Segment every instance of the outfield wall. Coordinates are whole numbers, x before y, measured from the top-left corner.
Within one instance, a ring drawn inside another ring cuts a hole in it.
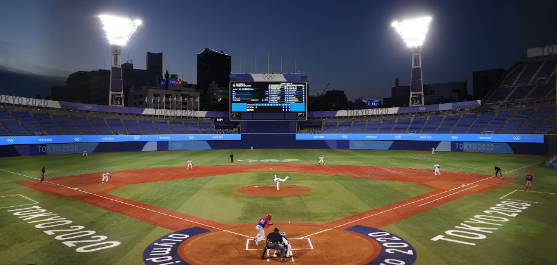
[[[85,150],[89,153],[106,152],[153,151],[180,150],[242,149],[248,149],[252,146],[256,149],[365,149],[388,150],[430,150],[434,148],[438,151],[469,152],[545,155],[549,154],[548,140],[540,143],[493,142],[487,141],[440,141],[430,140],[424,141],[390,140],[296,140],[296,134],[245,134],[236,136],[230,140],[219,139],[215,140],[145,141],[139,139],[132,141],[108,142],[81,142],[59,143],[23,144],[0,145],[0,157],[64,154],[81,153]]]

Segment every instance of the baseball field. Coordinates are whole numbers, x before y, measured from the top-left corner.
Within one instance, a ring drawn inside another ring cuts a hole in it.
[[[292,246],[293,256],[287,259],[287,263],[312,264],[557,264],[557,171],[544,167],[545,157],[503,154],[450,152],[375,150],[215,150],[93,153],[84,158],[82,154],[0,158],[0,264],[201,264],[278,264],[281,258],[260,257],[263,243],[256,244],[251,240],[257,233],[255,227],[260,218],[272,213],[272,224],[265,233],[276,227],[285,232]],[[534,177],[531,192],[525,192],[525,177],[530,171]],[[495,165],[502,169],[503,177],[493,177]],[[111,173],[108,183],[101,183],[103,171]],[[441,175],[433,175],[434,161],[440,165]],[[286,180],[277,188],[272,175]],[[40,182],[42,166],[46,167],[45,182]],[[325,156],[326,165],[317,165],[319,156]],[[193,169],[186,169],[188,158],[193,160]],[[230,160],[230,153],[234,153],[234,164]]]

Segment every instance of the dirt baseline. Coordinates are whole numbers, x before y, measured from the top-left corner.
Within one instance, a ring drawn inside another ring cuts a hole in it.
[[[279,188],[280,188],[277,192],[276,185],[259,185],[255,186],[242,187],[236,190],[236,192],[243,194],[257,196],[286,196],[302,194],[307,193],[311,191],[309,188],[300,186],[290,185],[280,185]]]

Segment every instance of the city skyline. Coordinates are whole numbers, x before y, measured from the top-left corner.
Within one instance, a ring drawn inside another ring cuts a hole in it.
[[[345,90],[350,101],[357,97],[381,99],[388,96],[397,76],[403,86],[410,82],[410,52],[390,24],[395,20],[429,14],[433,19],[423,49],[423,83],[436,83],[467,80],[471,94],[472,72],[496,68],[508,69],[517,60],[526,60],[526,48],[557,44],[557,36],[550,33],[555,20],[552,15],[556,3],[544,0],[528,1],[472,1],[447,3],[439,1],[401,1],[337,3],[333,1],[286,1],[262,4],[256,1],[229,2],[225,1],[164,1],[158,2],[121,0],[90,3],[67,1],[32,1],[24,3],[0,3],[0,30],[5,33],[0,38],[0,68],[10,71],[49,76],[66,76],[77,71],[88,71],[96,69],[109,69],[110,48],[96,15],[107,13],[141,19],[144,23],[122,51],[122,62],[133,61],[135,68],[146,69],[145,53],[164,53],[163,69],[184,78],[186,82],[197,83],[196,55],[206,47],[232,55],[232,72],[244,72],[255,73],[255,58],[257,58],[257,73],[267,72],[267,55],[271,72],[279,73],[282,64],[283,72],[295,72],[294,60],[298,71],[308,74],[310,94],[320,93],[327,83],[331,82],[330,88]],[[20,14],[9,10],[25,10],[27,19],[19,19]],[[14,88],[3,87],[1,93]],[[12,26],[15,20],[19,27]]]

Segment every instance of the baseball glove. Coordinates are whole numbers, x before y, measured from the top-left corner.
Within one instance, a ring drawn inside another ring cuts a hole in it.
[[[273,225],[273,223],[269,223],[269,226]]]

